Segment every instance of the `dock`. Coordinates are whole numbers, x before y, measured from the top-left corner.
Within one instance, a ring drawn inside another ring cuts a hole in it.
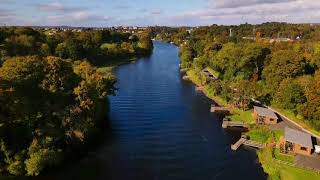
[[[185,73],[189,70],[185,68],[186,69],[180,69],[181,74],[182,73]]]
[[[187,76],[183,76],[183,78],[181,79],[185,80],[189,80],[189,77]]]
[[[231,149],[235,151],[242,145],[249,146],[254,148],[261,149],[265,148],[265,144],[263,144],[250,140],[247,139],[242,137],[242,138],[239,139],[236,143],[231,145]]]
[[[211,105],[211,109],[210,112],[215,113],[227,114],[230,113],[229,109],[225,107],[215,106],[216,105]]]
[[[223,128],[234,127],[244,128],[248,128],[248,125],[243,122],[237,122],[227,121],[223,121],[222,126]]]
[[[248,140],[244,138],[240,138],[235,144],[231,145],[231,149],[235,151],[236,150],[246,141]]]
[[[263,144],[250,140],[248,140],[246,141],[242,144],[248,146],[253,147],[259,149],[264,149],[266,146],[267,145]]]
[[[204,89],[204,87],[196,87],[196,91],[203,91]]]

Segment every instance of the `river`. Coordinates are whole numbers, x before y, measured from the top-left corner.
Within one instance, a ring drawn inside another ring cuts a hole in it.
[[[256,153],[251,150],[246,150],[242,148],[236,152],[230,151],[230,144],[233,139],[230,134],[221,129],[221,123],[217,117],[209,112],[211,101],[202,94],[195,91],[195,87],[189,82],[183,81],[179,72],[179,66],[178,48],[170,44],[158,42],[154,42],[154,51],[150,57],[141,59],[133,64],[122,65],[114,71],[118,79],[117,85],[119,89],[116,96],[110,97],[111,108],[110,113],[110,122],[112,129],[112,138],[106,138],[106,142],[96,151],[92,153],[75,168],[65,173],[73,177],[89,168],[86,173],[90,179],[129,180],[173,180],[186,179],[198,180],[227,179],[266,179],[264,172],[258,163]]]

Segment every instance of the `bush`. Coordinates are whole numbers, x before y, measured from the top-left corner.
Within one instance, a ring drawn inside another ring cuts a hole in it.
[[[57,152],[53,150],[45,149],[40,149],[40,150],[36,152],[31,154],[29,160],[28,158],[25,162],[26,167],[27,175],[32,176],[37,176],[44,168],[48,166],[57,164],[61,159],[60,153],[59,151]]]
[[[24,175],[25,173],[25,166],[23,162],[19,161],[16,161],[12,163],[7,167],[7,170],[10,174],[18,176],[20,175]]]

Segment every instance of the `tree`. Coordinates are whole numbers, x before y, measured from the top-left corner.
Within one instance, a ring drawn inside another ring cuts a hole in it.
[[[265,63],[267,56],[271,53],[270,49],[264,47],[258,44],[254,43],[249,43],[244,45],[243,54],[239,63],[238,67],[239,71],[237,72],[238,76],[241,75],[244,79],[248,79],[250,78],[255,74],[259,77],[260,77]]]
[[[180,53],[180,58],[181,64],[181,68],[188,68],[192,65],[193,59],[193,54],[192,49],[188,46],[183,46],[182,48],[181,46]]]
[[[31,176],[35,176],[39,175],[42,170],[47,166],[49,166],[57,164],[59,162],[61,153],[58,152],[50,149],[41,149],[38,151],[30,154],[30,158],[25,161],[27,175]]]
[[[55,50],[55,54],[59,57],[64,58],[64,59],[68,57],[68,53],[66,49],[66,45],[67,47],[66,43],[61,43],[59,44],[58,44]]]
[[[221,72],[225,80],[229,80],[233,78],[237,71],[237,69],[238,63],[241,57],[242,51],[241,47],[240,47],[234,43],[228,43],[223,46],[223,47],[216,55],[212,63],[213,66],[217,71]]]
[[[32,55],[36,54],[37,50],[35,37],[22,34],[24,35],[14,36],[10,36],[10,37],[6,39],[5,46],[6,49],[9,54],[9,55],[13,56],[18,55]]]
[[[40,54],[45,57],[50,55],[51,53],[51,52],[50,48],[48,44],[44,43],[43,45],[42,43],[40,50]]]
[[[272,53],[272,57],[270,62],[266,65],[264,69],[263,74],[269,87],[271,88],[274,93],[277,88],[278,88],[281,81],[287,78],[294,78],[301,75],[305,72],[305,68],[306,64],[305,60],[302,56],[301,54],[297,54],[292,50],[281,50],[276,52]]]
[[[275,93],[274,101],[276,101],[282,108],[292,110],[296,112],[296,107],[306,102],[307,100],[304,94],[304,90],[302,86],[296,82],[291,79],[286,79],[282,81],[278,90],[276,94]]]
[[[307,89],[305,93],[306,99],[307,97],[307,102],[306,102],[298,107],[299,108],[298,111],[309,123],[313,124],[316,129],[319,130],[320,128],[320,120],[319,122],[320,116],[320,108],[319,110],[320,104],[320,95],[319,97],[320,91],[320,81],[320,71],[318,70],[315,74],[313,79],[311,81],[310,85]]]

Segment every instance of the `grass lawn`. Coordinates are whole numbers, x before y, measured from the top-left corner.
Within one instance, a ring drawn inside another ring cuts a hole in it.
[[[191,69],[192,70],[187,71],[187,73],[186,73],[190,80],[198,86],[202,86],[202,83],[200,78],[199,77],[199,76],[195,70]]]
[[[115,68],[115,66],[103,66],[105,67],[101,67],[97,68],[97,71],[100,72],[108,72],[112,71],[113,68]]]
[[[111,61],[98,68],[97,70],[100,72],[110,71],[115,68],[121,65],[126,64],[131,62],[135,62],[137,59],[135,58],[131,58],[133,59],[120,59]]]
[[[276,148],[273,153],[274,153],[274,157],[279,160],[291,163],[293,164],[295,159],[295,157],[291,155],[284,155],[280,153],[280,149]]]
[[[280,176],[281,180],[315,180],[320,179],[320,174],[317,173],[313,171],[303,169],[295,168],[297,167],[285,166],[283,165],[281,168],[280,172]]]
[[[309,170],[303,169],[282,164],[276,161],[272,158],[272,148],[268,147],[264,149],[259,151],[258,150],[258,154],[259,160],[265,172],[268,173],[269,177],[270,180],[315,180],[320,179],[320,175],[316,172]]]
[[[219,78],[220,74],[220,73],[214,70],[209,67],[207,67],[207,70],[216,77]]]
[[[231,119],[231,121],[243,122],[247,124],[255,124],[255,122],[252,116],[253,110],[244,111],[239,109],[234,109],[232,113],[232,115],[228,116],[227,117]]]
[[[281,136],[284,136],[284,130],[275,130],[273,131],[276,142],[279,142]]]
[[[256,126],[252,128],[251,128],[249,132],[248,132],[245,134],[251,138],[249,139],[260,143],[267,143],[268,141],[272,136],[273,135],[271,129],[270,131],[268,127],[260,126]]]

